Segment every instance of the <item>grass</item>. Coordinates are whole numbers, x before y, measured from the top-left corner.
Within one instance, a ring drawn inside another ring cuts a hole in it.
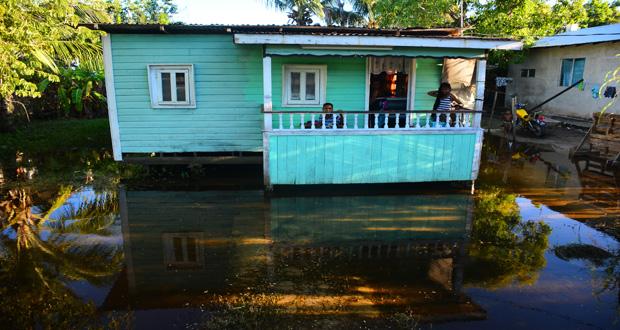
[[[104,149],[111,152],[112,148],[109,126],[109,122],[107,118],[101,118],[99,119],[79,119],[44,121],[21,124],[16,134],[0,134],[0,157],[4,158],[8,156],[13,156],[18,151],[28,154],[51,154],[79,150],[99,150]]]
[[[4,188],[13,188],[27,185],[42,189],[58,185],[78,185],[89,183],[96,185],[107,185],[111,182],[117,182],[124,176],[137,170],[127,166],[122,166],[113,160],[109,123],[106,117],[98,119],[80,119],[41,121],[20,124],[15,134],[0,134],[0,168],[4,177]],[[26,181],[15,173],[25,173],[33,178]]]

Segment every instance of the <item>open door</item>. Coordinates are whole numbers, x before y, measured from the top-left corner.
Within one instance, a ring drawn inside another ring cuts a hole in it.
[[[372,111],[389,110],[400,110],[404,111],[408,110],[409,80],[411,59],[403,57],[373,57],[369,59],[370,88],[368,109]],[[394,127],[396,124],[396,115],[387,115],[388,127]],[[381,114],[378,118],[378,126],[382,128],[387,117]],[[405,127],[405,114],[402,114],[399,121],[400,127]],[[369,116],[369,127],[374,127],[374,116]]]

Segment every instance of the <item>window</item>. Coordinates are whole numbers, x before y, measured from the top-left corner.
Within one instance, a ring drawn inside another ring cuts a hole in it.
[[[522,69],[521,72],[521,77],[535,77],[535,69]]]
[[[282,107],[289,107],[321,106],[325,101],[326,77],[326,66],[322,65],[283,65],[283,96]]]
[[[203,269],[204,267],[203,261],[204,257],[202,246],[202,242],[204,238],[204,234],[201,232],[182,232],[178,233],[163,233],[164,254],[165,270],[194,269]]]
[[[193,64],[184,64],[182,65],[148,65],[148,72],[151,101],[152,108],[196,108],[194,85]]]
[[[585,58],[581,58],[577,59],[562,59],[560,78],[559,83],[560,86],[569,86],[575,83],[583,78],[583,76],[585,65]]]

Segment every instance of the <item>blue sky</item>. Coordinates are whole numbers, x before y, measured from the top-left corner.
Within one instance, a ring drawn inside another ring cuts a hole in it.
[[[178,6],[178,14],[173,16],[173,21],[181,21],[190,24],[232,24],[236,25],[240,24],[261,25],[282,25],[287,24],[288,19],[285,13],[276,11],[274,8],[267,8],[263,1],[255,0],[176,0],[172,1]]]

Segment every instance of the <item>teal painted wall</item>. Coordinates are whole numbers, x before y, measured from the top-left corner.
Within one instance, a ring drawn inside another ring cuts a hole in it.
[[[112,35],[111,39],[121,147],[122,153],[165,152],[257,151],[262,151],[262,125],[263,117],[260,112],[263,101],[262,66],[262,47],[254,45],[233,45],[231,35]],[[147,64],[194,64],[196,99],[196,109],[152,109],[149,96]]]
[[[443,59],[433,59],[421,58],[416,60],[416,74],[415,87],[416,85],[415,94],[415,101],[414,110],[432,110],[435,100],[435,98],[428,95],[427,93],[433,90],[437,90],[440,84],[443,65]]]
[[[269,158],[269,171],[271,184],[333,184],[450,181],[471,180],[472,165],[477,131],[470,133],[448,134],[401,134],[377,135],[270,135],[269,140],[270,145]]]

